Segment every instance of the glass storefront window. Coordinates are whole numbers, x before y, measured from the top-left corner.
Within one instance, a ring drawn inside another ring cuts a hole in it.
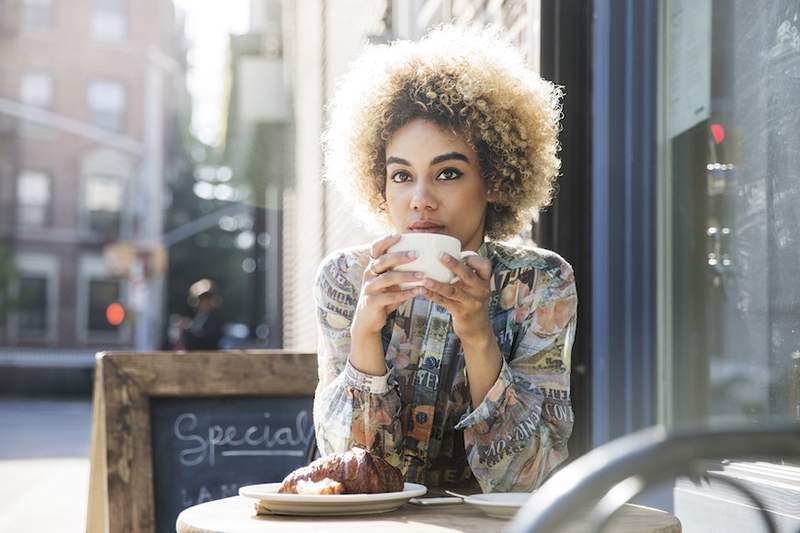
[[[800,140],[800,4],[794,1],[706,0],[694,2],[667,2],[662,8],[662,45],[659,83],[661,105],[661,210],[662,322],[665,332],[662,350],[663,416],[667,422],[690,422],[730,416],[741,418],[791,417],[800,421],[800,289],[796,277],[800,256]]]

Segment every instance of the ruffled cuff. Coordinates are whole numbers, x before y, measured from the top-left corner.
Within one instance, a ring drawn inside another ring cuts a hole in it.
[[[455,427],[458,430],[472,428],[480,433],[485,433],[489,431],[491,419],[497,416],[498,410],[502,408],[505,401],[508,388],[513,385],[514,379],[513,374],[507,362],[503,359],[501,370],[499,375],[496,381],[487,393],[483,401],[474,409],[465,413]]]
[[[376,376],[364,373],[353,367],[348,359],[345,366],[344,373],[344,383],[348,386],[360,391],[372,394],[385,394],[391,390],[390,378],[392,377],[392,372],[389,368],[383,376]]]

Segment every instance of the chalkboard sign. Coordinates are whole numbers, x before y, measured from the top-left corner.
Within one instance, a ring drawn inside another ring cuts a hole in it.
[[[174,532],[177,515],[187,507],[220,498],[237,495],[239,486],[256,483],[280,481],[291,471],[305,464],[313,436],[312,398],[277,396],[269,398],[205,398],[201,399],[157,398],[150,401],[154,478],[156,531],[161,532]]]
[[[175,521],[180,511],[192,505],[237,494],[239,486],[252,483],[278,481],[293,469],[306,464],[313,438],[312,400],[317,381],[316,355],[272,350],[266,351],[208,352],[98,353],[95,381],[89,504],[86,530],[142,533],[175,531]]]

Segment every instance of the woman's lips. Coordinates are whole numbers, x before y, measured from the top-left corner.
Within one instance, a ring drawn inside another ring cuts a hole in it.
[[[413,232],[428,233],[436,233],[442,231],[444,228],[444,226],[428,222],[417,222],[408,226],[409,231]]]

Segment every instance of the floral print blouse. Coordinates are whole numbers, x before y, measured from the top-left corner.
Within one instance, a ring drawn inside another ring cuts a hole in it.
[[[484,492],[529,491],[539,486],[550,472],[567,457],[567,441],[572,431],[573,415],[570,400],[570,356],[575,333],[577,297],[571,265],[551,251],[486,241],[477,252],[492,261],[490,319],[503,359],[500,375],[481,404],[472,407],[460,340],[453,334],[450,315],[444,308],[421,297],[407,302],[389,316],[381,334],[388,371],[383,377],[364,374],[349,364],[350,328],[369,255],[366,247],[338,251],[324,260],[319,269],[314,291],[318,312],[319,342],[319,383],[314,400],[314,425],[321,454],[345,451],[356,444],[378,454],[402,470],[407,481],[421,483],[431,487],[471,485],[477,481]]]

